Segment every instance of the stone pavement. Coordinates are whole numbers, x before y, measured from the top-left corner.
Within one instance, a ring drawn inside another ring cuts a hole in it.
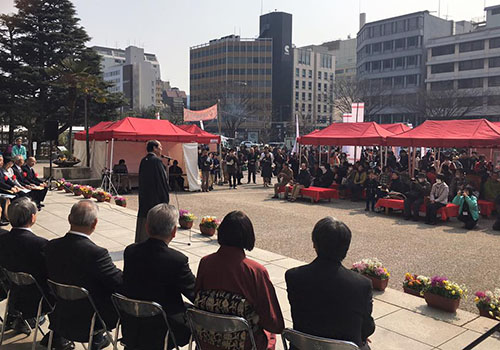
[[[496,324],[495,321],[461,310],[454,315],[427,307],[424,300],[393,289],[388,289],[384,292],[375,292],[373,316],[376,321],[376,333],[370,337],[372,350],[396,350],[403,349],[422,350],[431,349],[450,350],[461,349]],[[123,268],[123,249],[134,241],[136,218],[135,211],[106,203],[99,203],[99,220],[96,231],[91,238],[97,244],[108,249],[118,268]],[[33,228],[35,233],[48,239],[52,239],[65,234],[69,228],[67,218],[71,205],[76,202],[77,197],[59,192],[50,192],[45,200],[46,207],[39,213],[36,226]],[[247,254],[251,258],[261,263],[266,267],[275,286],[287,327],[292,327],[290,307],[288,302],[284,274],[287,269],[304,264],[300,261],[257,248]],[[178,235],[170,245],[188,256],[191,268],[195,275],[200,259],[204,256],[218,250],[218,241],[201,236],[196,230],[191,231],[179,230]],[[30,349],[32,338],[18,335],[14,337],[7,333],[7,340],[1,348],[7,350],[19,350]],[[488,339],[475,349],[481,350],[500,349],[500,337],[497,335]],[[0,312],[3,317],[4,301],[0,305]],[[282,349],[281,339],[278,339],[278,349]],[[76,349],[83,349],[80,344]]]

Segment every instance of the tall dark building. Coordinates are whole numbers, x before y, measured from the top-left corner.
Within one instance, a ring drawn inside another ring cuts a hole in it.
[[[292,99],[293,77],[293,61],[292,38],[292,15],[284,12],[273,12],[260,16],[260,38],[271,38],[273,47],[272,62],[272,119],[273,123],[272,127],[273,131],[271,138],[282,141],[285,136],[287,126],[292,120]]]

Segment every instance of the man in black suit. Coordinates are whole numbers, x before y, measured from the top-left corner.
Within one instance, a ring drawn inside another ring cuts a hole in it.
[[[45,250],[48,273],[48,278],[58,283],[73,285],[85,288],[90,294],[100,314],[109,330],[116,326],[117,316],[111,302],[111,294],[117,291],[122,286],[122,273],[114,264],[107,250],[94,244],[89,236],[96,230],[98,210],[97,204],[89,200],[82,200],[72,206],[68,219],[71,226],[70,230],[64,237],[52,240],[47,245]],[[78,341],[86,341],[88,337],[88,328],[90,323],[81,323],[75,320],[74,315],[82,315],[83,311],[88,309],[87,304],[82,305],[82,310],[72,307],[70,312],[65,305],[58,305],[53,313],[55,330],[60,329],[62,324],[66,330],[71,324]],[[109,340],[100,333],[93,341],[92,350],[99,350],[109,345]]]
[[[162,146],[160,142],[156,140],[152,140],[147,142],[147,155],[141,161],[139,169],[139,207],[137,221],[135,243],[145,241],[148,237],[145,226],[147,213],[151,208],[160,203],[169,203],[169,196],[168,179],[165,166],[161,160]]]
[[[36,223],[37,207],[27,196],[14,201],[9,207],[8,212],[11,223],[13,227],[11,231],[0,236],[0,266],[12,272],[23,272],[31,274],[43,290],[44,294],[52,302],[51,294],[47,285],[47,271],[44,258],[43,251],[48,242],[47,239],[37,236],[33,232],[31,228]],[[20,289],[15,287],[11,290],[12,310],[22,312],[23,318],[28,320],[35,317],[40,296],[37,288],[34,285],[33,288],[24,288]],[[55,334],[53,345],[57,349],[70,349],[74,348],[74,344],[63,339]],[[48,343],[48,334],[40,343],[46,347]],[[44,311],[49,311],[51,306],[44,304]]]
[[[128,246],[124,253],[124,280],[123,291],[126,296],[135,299],[157,302],[162,306],[167,315],[178,346],[184,346],[189,342],[190,331],[185,318],[186,307],[182,299],[182,294],[193,303],[195,296],[194,292],[195,278],[188,265],[188,258],[183,254],[167,246],[176,235],[179,215],[178,210],[173,206],[163,203],[157,205],[150,210],[147,216],[147,231],[150,238],[146,241]],[[141,349],[162,349],[165,334],[160,333],[156,330],[152,330],[145,323],[140,326],[124,328],[123,332],[126,344],[132,348]]]
[[[24,164],[25,164],[23,156],[19,155],[14,157],[14,164],[12,168],[15,175],[19,183],[23,186],[31,190],[30,195],[37,205],[39,210],[43,206],[42,202],[43,202],[47,193],[47,188],[38,184],[31,180],[28,176],[28,172],[24,171],[23,168]]]
[[[375,324],[371,315],[372,311],[372,286],[370,280],[344,267],[341,263],[348,251],[351,239],[351,232],[345,224],[330,217],[326,217],[318,222],[315,226],[312,235],[313,244],[318,256],[313,262],[307,265],[288,270],[285,275],[294,329],[312,335],[328,338],[353,342],[363,349],[369,349],[368,338],[375,331]]]
[[[35,172],[34,167],[35,166],[37,162],[35,157],[28,157],[28,159],[26,160],[22,166],[22,170],[27,173],[27,179],[32,183],[38,186],[47,187],[47,184],[43,181],[38,178],[38,174]]]

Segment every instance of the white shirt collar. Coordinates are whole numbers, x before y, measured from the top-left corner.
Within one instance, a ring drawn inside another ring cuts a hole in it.
[[[71,229],[68,233],[75,235],[84,237],[88,239],[90,239],[90,236],[84,233],[79,232],[75,231],[71,231]]]

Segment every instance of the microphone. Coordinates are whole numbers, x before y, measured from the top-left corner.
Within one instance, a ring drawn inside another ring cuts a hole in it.
[[[164,159],[172,160],[173,158],[170,157],[162,154],[160,157]]]

